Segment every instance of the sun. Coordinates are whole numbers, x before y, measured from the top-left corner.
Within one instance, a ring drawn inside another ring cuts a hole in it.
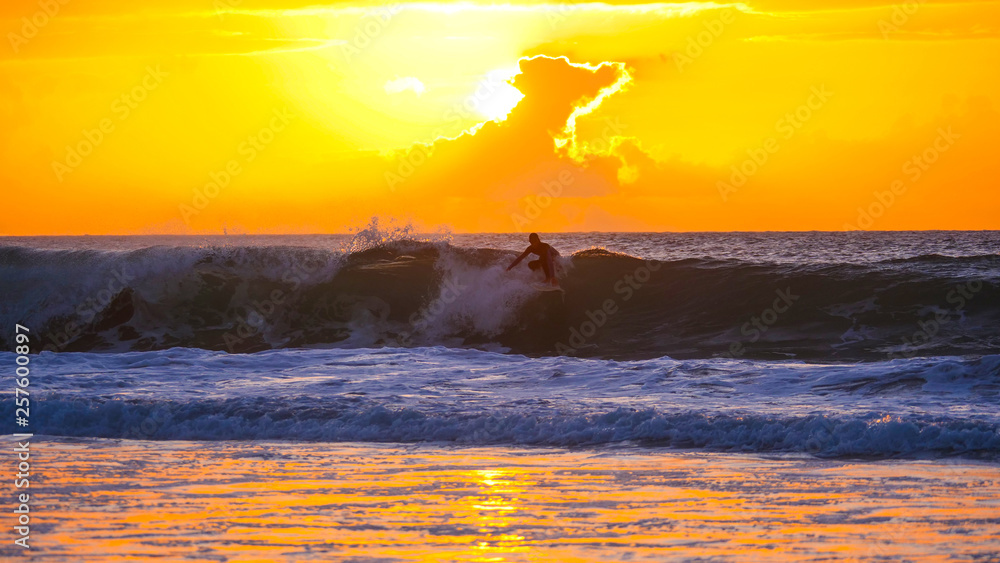
[[[525,96],[510,83],[513,77],[521,71],[516,67],[490,71],[479,84],[469,99],[473,102],[474,108],[477,113],[489,120],[502,121]]]

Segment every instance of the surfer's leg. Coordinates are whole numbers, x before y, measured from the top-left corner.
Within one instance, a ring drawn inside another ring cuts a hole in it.
[[[541,260],[533,260],[528,263],[529,268],[533,271],[535,271],[542,267],[542,265]]]
[[[545,281],[550,281],[554,279],[553,272],[553,262],[550,254],[542,263],[543,270],[545,275]]]

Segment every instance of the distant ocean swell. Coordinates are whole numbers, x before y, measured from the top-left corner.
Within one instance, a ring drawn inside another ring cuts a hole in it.
[[[132,251],[63,251],[0,247],[0,271],[5,299],[0,309],[0,322],[25,324],[44,337],[43,348],[55,351],[126,351],[187,347],[243,353],[276,348],[414,346],[480,347],[534,355],[572,355],[616,358],[709,357],[871,360],[918,356],[998,353],[1000,345],[1000,267],[996,255],[949,257],[932,255],[872,264],[779,264],[703,259],[656,262],[597,249],[579,252],[563,260],[565,296],[533,290],[528,269],[503,272],[513,253],[485,248],[460,248],[443,243],[397,242],[353,254],[294,247],[155,247]]]

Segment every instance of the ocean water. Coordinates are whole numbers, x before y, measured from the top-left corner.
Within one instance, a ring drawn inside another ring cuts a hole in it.
[[[31,433],[31,550],[4,542],[0,555],[36,561],[605,561],[1000,560],[1000,232],[863,233],[568,233],[542,236],[559,250],[560,292],[538,292],[538,273],[505,267],[526,245],[525,235],[424,235],[375,223],[351,236],[39,237],[0,239],[0,365],[16,366],[14,324],[31,329],[30,425],[17,427],[13,386],[0,390],[0,431]],[[20,493],[7,481],[5,499]],[[9,452],[18,438],[0,439]]]
[[[1000,477],[994,464],[960,459],[860,461],[785,454],[780,456],[630,447],[569,448],[265,441],[102,440],[46,437],[31,444],[43,481],[37,484],[30,552],[4,541],[0,554],[17,561],[205,561],[483,562],[729,561],[753,563],[761,561],[996,561],[1000,555]]]
[[[555,234],[543,237],[561,251],[561,292],[536,292],[529,268],[503,271],[526,244],[521,235],[420,235],[372,227],[353,236],[69,237],[6,238],[0,242],[0,323],[26,325],[34,334],[32,432],[53,436],[155,440],[261,440],[428,443],[479,446],[603,447],[626,444],[655,449],[804,454],[821,458],[972,458],[997,461],[1000,446],[1000,232],[858,233]],[[14,401],[3,400],[0,411],[4,432],[13,433]],[[0,348],[12,351],[11,332],[5,330]],[[14,354],[5,350],[0,361],[13,366]]]

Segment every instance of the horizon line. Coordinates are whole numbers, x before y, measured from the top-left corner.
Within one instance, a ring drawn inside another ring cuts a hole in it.
[[[940,232],[979,233],[995,232],[1000,233],[1000,229],[905,229],[883,230],[853,229],[855,230],[755,230],[651,231],[615,231],[611,230],[579,231],[500,231],[426,232],[413,232],[413,236],[480,235],[527,235],[533,232],[548,235],[571,234],[747,234],[780,233],[794,234],[815,233],[924,233]],[[270,233],[229,233],[207,232],[205,233],[146,233],[74,234],[0,234],[0,239],[21,238],[119,237],[233,237],[266,236],[352,236],[357,232]]]

